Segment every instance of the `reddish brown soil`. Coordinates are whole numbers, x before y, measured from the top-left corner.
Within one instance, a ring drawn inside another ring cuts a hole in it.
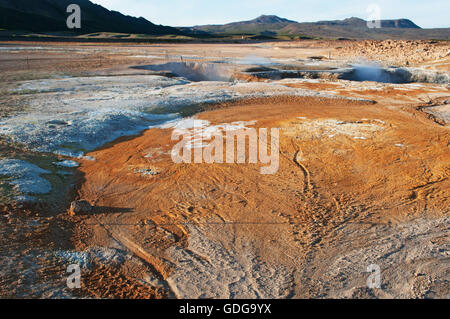
[[[151,266],[157,275],[167,279],[171,272],[171,265],[165,262],[165,250],[172,245],[184,246],[189,235],[184,222],[202,222],[214,216],[225,222],[239,222],[236,233],[257,243],[262,258],[284,263],[282,254],[265,254],[265,243],[275,241],[280,237],[296,246],[295,255],[301,256],[315,249],[324,249],[333,241],[332,230],[347,221],[370,220],[374,222],[394,222],[421,216],[442,216],[448,213],[450,201],[450,155],[448,151],[450,136],[448,129],[438,125],[413,108],[402,112],[388,108],[381,104],[373,104],[334,99],[296,98],[269,99],[230,103],[200,114],[198,118],[207,119],[213,124],[237,121],[258,120],[256,127],[282,127],[280,142],[280,169],[275,175],[260,175],[258,164],[173,164],[168,153],[175,143],[171,139],[171,129],[152,129],[133,139],[126,139],[88,154],[97,158],[95,162],[85,161],[80,169],[84,176],[78,195],[104,209],[96,215],[79,217],[73,240],[77,249],[98,245],[106,245],[110,238],[120,242]],[[355,123],[363,118],[385,122],[384,129],[366,140],[357,141],[347,136],[317,139],[305,137],[298,127],[300,115],[310,120],[333,119]],[[159,237],[150,238],[140,235],[139,228],[146,219],[174,235],[174,241]],[[146,178],[133,172],[135,168],[156,168],[161,174]],[[143,157],[150,151],[159,148],[163,154],[150,159]],[[401,143],[404,147],[395,146]]]
[[[73,293],[81,297],[120,298],[171,298],[169,289],[144,284],[142,280],[149,273],[160,279],[168,278],[176,266],[167,260],[167,249],[174,246],[187,247],[190,236],[188,224],[200,225],[214,220],[231,226],[232,232],[220,235],[234,237],[233,242],[252,242],[260,260],[288,265],[293,262],[287,254],[297,260],[319,252],[326,256],[335,243],[335,230],[349,223],[395,223],[418,217],[448,216],[450,203],[450,132],[417,108],[425,105],[423,98],[434,93],[426,87],[404,91],[387,88],[380,90],[353,90],[336,83],[301,83],[289,86],[320,91],[332,90],[341,95],[376,99],[377,104],[331,99],[299,98],[283,98],[241,101],[214,106],[197,116],[214,124],[245,120],[257,120],[256,127],[281,127],[280,146],[280,169],[275,175],[261,175],[257,164],[173,164],[168,153],[176,142],[171,140],[171,129],[151,129],[138,136],[120,139],[90,154],[96,161],[83,161],[75,196],[69,196],[68,185],[60,189],[62,195],[51,199],[53,205],[40,207],[6,206],[0,209],[0,240],[3,256],[13,256],[11,268],[19,271],[0,278],[0,297],[25,297],[42,296],[40,290],[32,291],[26,277],[29,268],[24,259],[32,259],[45,269],[37,275],[35,284],[51,282],[63,283],[66,265],[52,259],[35,258],[31,251],[38,249],[45,251],[76,249],[80,251],[94,247],[120,247],[142,261],[142,265],[126,261],[120,268],[97,263],[83,276],[82,289]],[[129,73],[129,65],[156,63],[152,59],[126,57],[131,54],[152,54],[168,50],[174,55],[225,56],[240,57],[255,53],[259,56],[285,58],[306,58],[313,55],[326,55],[337,46],[341,46],[342,57],[364,56],[368,45],[354,42],[307,41],[303,42],[269,44],[269,48],[226,45],[188,45],[140,46],[131,53],[59,53],[45,54],[33,52],[2,54],[0,79],[2,83],[48,77],[57,74],[81,75]],[[303,129],[305,123],[331,119],[355,123],[360,122],[379,125],[384,128],[361,141],[346,135],[314,137],[313,133],[321,134],[321,125]],[[0,116],[7,116],[26,109],[27,98],[0,92]],[[67,216],[64,207],[69,207],[69,197],[84,198],[96,205],[93,215]],[[2,142],[0,150],[4,156],[33,156]],[[150,177],[137,174],[134,169],[152,169],[160,173]],[[430,50],[433,55],[449,45],[443,42]],[[435,66],[448,71],[448,56]],[[29,226],[29,221],[38,221],[42,224],[35,228]],[[390,51],[386,51],[379,59],[387,62]],[[312,290],[319,290],[320,282],[312,285]],[[157,154],[149,159],[144,156],[150,152]],[[309,292],[299,296],[318,296]],[[373,58],[372,52],[366,52],[367,58]],[[356,239],[354,246],[363,245]],[[359,241],[366,237],[358,233]],[[439,94],[445,96],[445,87]]]

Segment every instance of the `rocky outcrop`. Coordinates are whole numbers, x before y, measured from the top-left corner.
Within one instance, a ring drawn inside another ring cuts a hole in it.
[[[387,64],[399,66],[408,66],[422,63],[428,61],[442,59],[450,56],[450,45],[447,43],[436,43],[436,41],[423,41],[401,40],[386,40],[384,41],[364,41],[352,42],[349,46],[344,46],[339,49],[337,54],[342,57],[358,58],[363,57],[370,60],[382,61]]]

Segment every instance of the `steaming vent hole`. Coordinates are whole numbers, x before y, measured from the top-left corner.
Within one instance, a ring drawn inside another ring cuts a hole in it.
[[[396,68],[392,67],[386,68],[370,65],[353,65],[349,68],[341,69],[320,67],[310,68],[297,67],[295,68],[283,66],[278,68],[254,67],[246,69],[244,73],[260,79],[265,79],[278,80],[288,78],[309,78],[313,79],[322,78],[332,80],[340,79],[360,82],[365,81],[371,81],[375,82],[399,84],[419,82],[420,83],[437,83],[446,84],[450,83],[450,77],[448,73],[416,68]]]
[[[435,83],[446,84],[450,83],[450,76],[448,72],[441,72],[417,68],[399,68],[393,67],[383,68],[378,66],[358,65],[353,65],[353,71],[343,74],[341,78],[343,79],[355,81],[371,81],[385,83],[403,84],[404,83]]]
[[[167,74],[185,78],[190,81],[198,82],[201,81],[232,81],[234,70],[228,65],[213,63],[185,62],[168,62],[170,63],[140,66],[134,68],[141,69],[150,70],[158,72],[167,72],[164,74]]]

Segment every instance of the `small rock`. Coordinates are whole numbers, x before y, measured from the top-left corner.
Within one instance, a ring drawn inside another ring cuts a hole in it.
[[[88,214],[92,212],[92,207],[90,203],[88,201],[84,200],[78,200],[72,202],[68,213],[71,216],[73,216],[81,214]]]
[[[67,125],[69,124],[65,121],[59,120],[51,120],[47,122],[47,124],[52,125]]]

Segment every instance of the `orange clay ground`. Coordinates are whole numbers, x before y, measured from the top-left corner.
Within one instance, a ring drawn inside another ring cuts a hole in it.
[[[79,251],[93,246],[113,247],[117,241],[149,265],[162,281],[169,279],[175,266],[168,260],[167,252],[170,246],[188,247],[189,225],[213,224],[218,238],[230,237],[224,241],[238,251],[244,242],[251,243],[256,255],[266,263],[282,265],[289,269],[298,269],[308,262],[308,256],[323,252],[336,244],[336,231],[348,223],[365,225],[401,223],[416,218],[447,216],[450,203],[449,193],[450,135],[448,128],[440,126],[412,106],[399,110],[382,104],[331,99],[281,97],[277,98],[243,101],[215,107],[198,115],[198,119],[205,119],[215,124],[257,120],[255,127],[280,127],[280,169],[275,175],[260,175],[258,164],[173,164],[169,154],[176,141],[171,141],[171,129],[152,129],[135,138],[124,140],[87,154],[96,158],[96,162],[84,161],[80,170],[83,176],[78,191],[79,196],[102,208],[92,216],[72,217],[77,226],[72,240]],[[340,126],[353,125],[358,132],[358,125],[374,125],[364,139],[342,134],[328,135],[326,120],[337,119]],[[294,278],[295,294],[302,297],[316,296],[314,289],[300,278]],[[149,168],[160,173],[149,177],[136,174],[134,169]],[[360,237],[353,245],[363,245],[366,227],[362,227]],[[149,153],[156,154],[150,158],[144,157]]]
[[[44,202],[30,206],[0,201],[0,296],[15,298],[265,298],[449,298],[450,204],[450,135],[448,120],[439,117],[439,110],[448,108],[449,84],[414,84],[395,85],[327,79],[290,79],[281,83],[289,87],[375,101],[286,96],[244,100],[208,106],[193,117],[209,121],[210,125],[255,120],[254,128],[280,128],[279,169],[274,175],[260,175],[260,164],[174,164],[169,153],[177,142],[171,140],[172,128],[152,128],[137,136],[122,138],[85,155],[94,157],[95,161],[75,159],[81,164],[63,182],[53,177],[53,189]],[[206,62],[226,58],[239,59],[255,56],[270,59],[306,59],[311,56],[329,56],[351,62],[358,58],[376,59],[382,62],[448,71],[448,43],[405,43],[408,61],[383,47],[391,42],[372,43],[357,41],[303,41],[255,44],[166,44],[145,46],[57,44],[69,50],[52,52],[52,45],[46,45],[48,53],[37,50],[2,53],[0,67],[3,84],[0,96],[1,118],[27,111],[33,99],[45,99],[53,93],[8,94],[8,88],[33,79],[47,79],[53,76],[148,75],[153,73],[129,67],[166,62],[164,55],[175,61],[184,56],[204,57]],[[18,145],[12,145],[2,138],[0,144],[1,158],[23,158],[49,169],[58,158],[51,154],[36,154]],[[81,289],[66,288],[67,264],[83,262]],[[71,200],[84,199],[94,205],[93,213],[68,216],[67,211]],[[382,289],[367,288],[367,266],[380,265]],[[417,47],[423,45],[430,48],[428,56],[423,58]],[[248,76],[247,81],[260,80]]]

